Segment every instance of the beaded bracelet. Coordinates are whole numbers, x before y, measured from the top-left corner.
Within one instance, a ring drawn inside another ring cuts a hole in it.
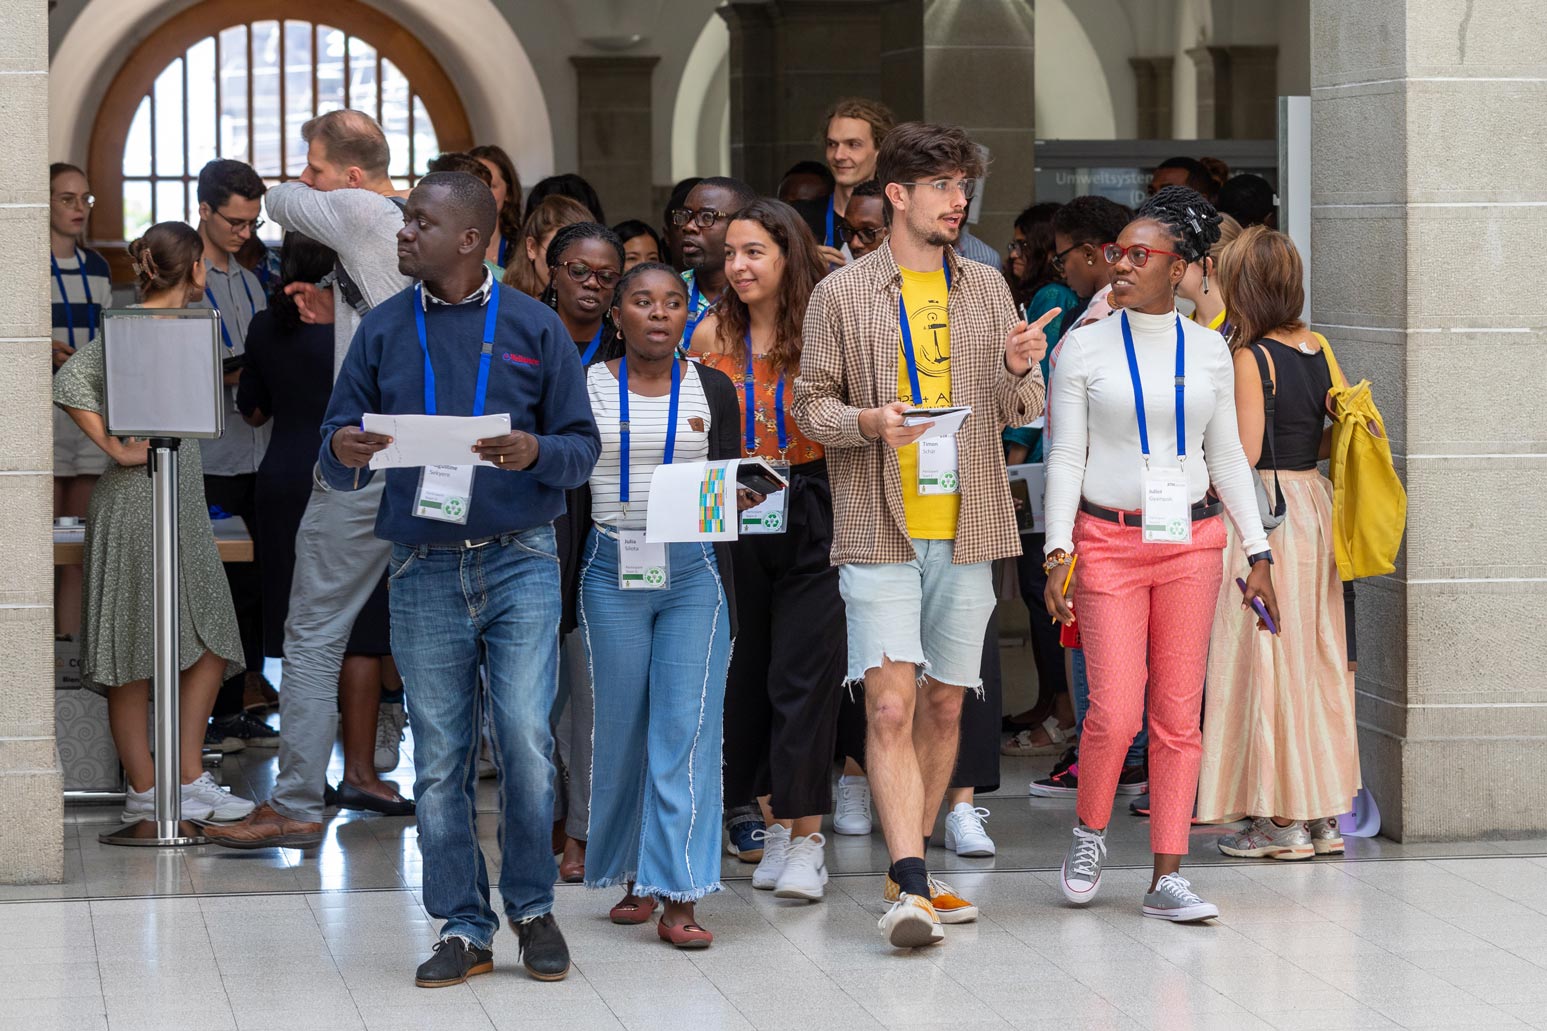
[[[1060,555],[1051,555],[1046,558],[1043,564],[1044,572],[1049,574],[1057,567],[1069,565],[1073,561],[1073,557],[1070,553],[1064,552]]]

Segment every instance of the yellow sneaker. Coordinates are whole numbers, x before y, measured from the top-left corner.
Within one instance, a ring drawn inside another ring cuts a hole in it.
[[[878,927],[885,932],[889,944],[895,948],[913,948],[936,944],[943,940],[944,935],[938,915],[929,902],[921,897],[901,892],[888,911],[878,922]]]
[[[960,896],[945,882],[931,876],[928,881],[931,894],[931,906],[942,924],[957,924],[973,922],[978,918],[978,908]],[[899,885],[886,873],[883,900],[894,905],[903,894]]]

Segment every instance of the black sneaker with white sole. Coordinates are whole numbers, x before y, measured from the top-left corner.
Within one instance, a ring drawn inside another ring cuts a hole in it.
[[[229,717],[212,719],[206,735],[206,746],[219,747],[222,752],[239,751],[246,747],[278,748],[280,743],[280,733],[252,712],[243,711]]]

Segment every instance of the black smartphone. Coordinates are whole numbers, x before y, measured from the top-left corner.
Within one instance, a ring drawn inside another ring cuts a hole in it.
[[[782,481],[762,462],[743,462],[738,466],[737,480],[740,487],[766,497],[785,488],[786,484]]]

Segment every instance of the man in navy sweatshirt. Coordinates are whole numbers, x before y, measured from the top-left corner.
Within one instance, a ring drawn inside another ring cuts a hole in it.
[[[600,449],[577,351],[553,310],[497,282],[482,262],[498,214],[489,187],[467,173],[434,173],[423,178],[408,199],[398,240],[399,269],[417,282],[363,317],[336,382],[323,429],[319,468],[333,490],[359,490],[374,476],[367,462],[391,440],[360,429],[363,413],[460,416],[509,413],[511,431],[471,446],[467,466],[388,469],[375,533],[393,544],[389,569],[393,646],[413,720],[417,810],[426,909],[445,922],[432,956],[417,969],[416,985],[440,988],[492,970],[492,941],[500,922],[490,903],[487,872],[477,837],[475,796],[480,721],[479,664],[487,664],[491,735],[501,769],[501,895],[528,973],[540,980],[559,980],[569,972],[569,951],[551,913],[556,872],[550,838],[554,774],[549,716],[556,692],[560,581],[552,521],[565,509],[564,491],[587,482]]]

